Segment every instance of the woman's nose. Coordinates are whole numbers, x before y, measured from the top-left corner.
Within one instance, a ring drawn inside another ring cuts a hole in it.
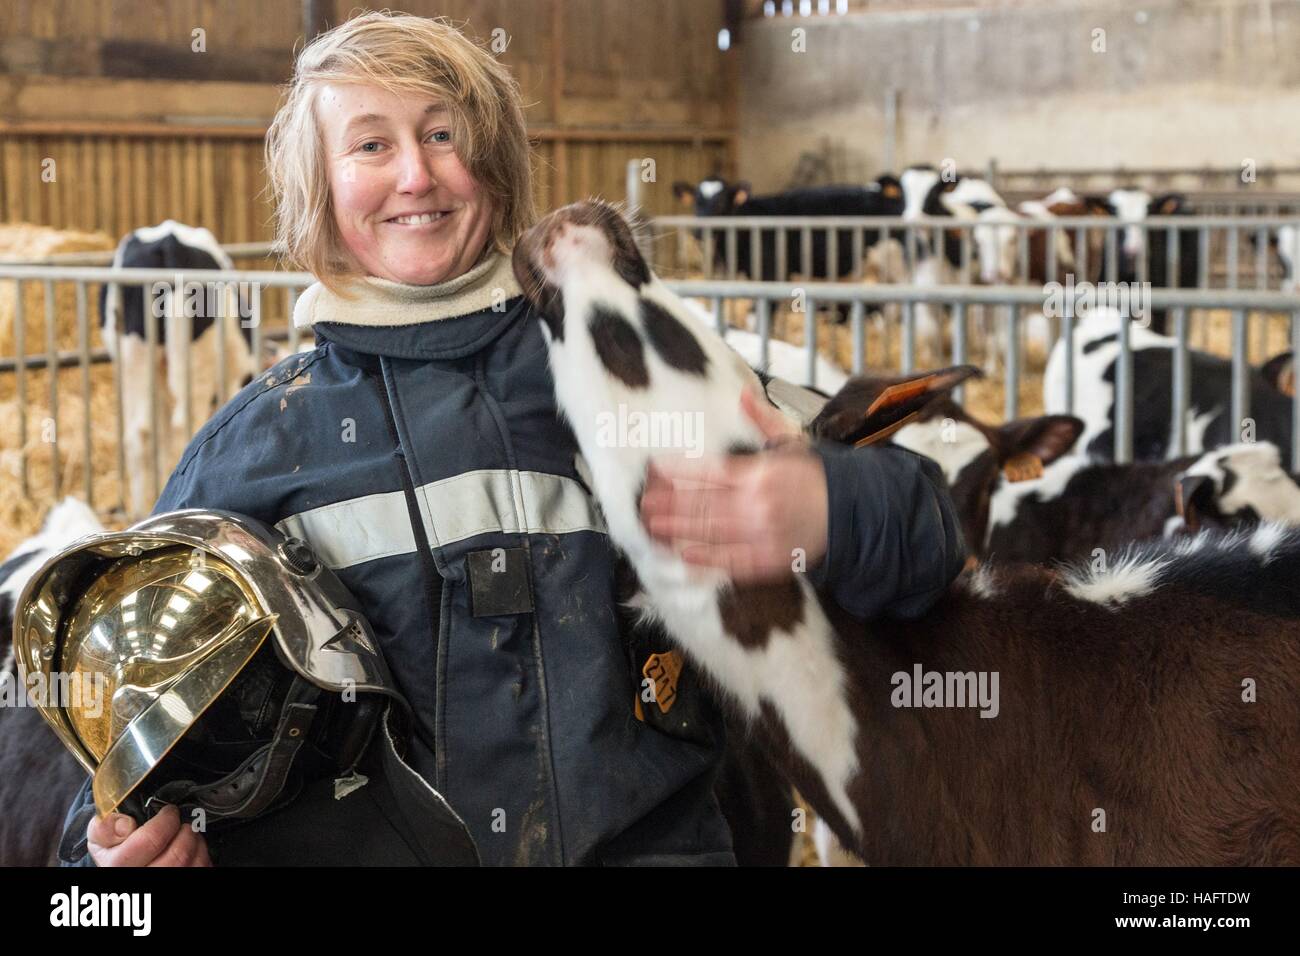
[[[400,171],[397,186],[398,192],[419,195],[425,194],[436,186],[429,155],[417,146],[404,147],[400,159]]]

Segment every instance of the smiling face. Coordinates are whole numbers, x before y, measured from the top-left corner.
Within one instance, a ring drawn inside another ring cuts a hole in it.
[[[382,88],[358,84],[330,84],[320,90],[315,106],[322,130],[335,220],[343,243],[362,273],[397,282],[427,286],[463,275],[478,261],[490,236],[494,209],[490,198],[468,172],[455,151],[450,115],[436,103],[403,97]]]

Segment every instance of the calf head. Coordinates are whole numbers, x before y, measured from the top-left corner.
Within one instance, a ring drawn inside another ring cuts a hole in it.
[[[1260,373],[1265,383],[1283,395],[1289,397],[1293,397],[1295,392],[1295,377],[1292,351],[1287,351],[1271,358],[1261,366]]]
[[[673,185],[674,195],[679,203],[692,209],[696,216],[724,216],[734,214],[748,199],[751,194],[751,188],[749,182],[728,183],[720,177],[710,177],[700,181],[699,185],[693,186],[684,181],[676,181]]]
[[[936,461],[943,471],[971,551],[978,551],[986,540],[991,502],[994,492],[1003,481],[1018,481],[1041,477],[1044,468],[1071,451],[1086,424],[1074,416],[1052,415],[1021,419],[994,428],[977,420],[948,398],[927,406],[914,422],[899,430],[892,442]]]

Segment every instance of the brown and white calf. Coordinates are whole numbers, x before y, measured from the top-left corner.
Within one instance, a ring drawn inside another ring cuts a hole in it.
[[[1131,551],[1108,564],[1054,574],[1032,566],[989,570],[954,587],[920,620],[857,620],[818,596],[799,574],[760,585],[735,585],[720,574],[693,574],[670,550],[652,542],[637,515],[650,450],[608,440],[602,423],[619,409],[703,415],[706,453],[755,450],[761,438],[740,411],[740,395],[753,374],[711,334],[688,321],[682,304],[649,272],[623,220],[608,206],[584,202],[549,214],[515,246],[515,271],[544,323],[559,404],[577,436],[612,537],[640,577],[646,619],[658,622],[755,728],[758,737],[841,840],[872,863],[1208,864],[1300,862],[1300,593],[1292,585],[1300,568],[1300,534],[1265,525],[1253,535],[1222,539],[1201,534],[1176,547]],[[923,406],[963,378],[965,371],[925,377],[895,396],[845,388],[813,425],[816,436],[852,442]]]
[[[998,560],[1040,563],[1091,558],[1098,548],[1111,555],[1133,542],[1214,528],[1224,530],[1273,522],[1288,526],[1300,526],[1300,487],[1282,465],[1277,447],[1269,443],[1244,443],[1167,461],[1115,464],[1072,453],[1085,422],[1064,414],[1027,418],[999,426],[986,425],[949,400],[940,400],[893,436],[893,442],[935,460],[945,472],[971,553]]]

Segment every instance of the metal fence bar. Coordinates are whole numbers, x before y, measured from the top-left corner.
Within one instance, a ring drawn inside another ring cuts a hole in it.
[[[902,323],[900,353],[900,369],[903,374],[910,374],[915,369],[915,325],[914,302],[904,302],[902,308]]]
[[[1291,434],[1292,438],[1292,454],[1290,468],[1292,472],[1300,472],[1300,389],[1293,389]],[[1291,346],[1293,356],[1300,356],[1300,310],[1296,310],[1291,313]]]
[[[79,363],[81,374],[82,403],[84,492],[86,504],[93,508],[93,474],[90,361],[90,342],[85,283],[80,281],[75,284],[76,313],[77,319]],[[52,374],[58,373],[52,370]]]
[[[1075,372],[1074,333],[1074,302],[1072,297],[1066,296],[1063,303],[1062,329],[1063,347],[1065,359],[1065,414],[1074,414]]]
[[[1122,465],[1131,461],[1133,453],[1132,426],[1133,402],[1133,365],[1130,334],[1131,326],[1127,312],[1121,315],[1118,332],[1119,353],[1117,363],[1115,389],[1115,415],[1114,460]]]
[[[812,230],[811,226],[804,226],[801,230],[801,272],[804,279],[813,279]]]
[[[758,298],[757,303],[758,310],[757,321],[758,331],[760,338],[760,345],[759,362],[761,367],[767,368],[769,363],[769,344],[771,332],[771,301],[766,298]]]
[[[816,300],[809,296],[805,301],[805,337],[807,384],[813,388],[817,383],[817,343]]]
[[[44,304],[46,335],[47,370],[50,407],[50,429],[51,461],[53,496],[56,500],[61,497],[61,480],[59,464],[58,443],[59,419],[58,400],[57,329],[53,280],[47,280],[44,284]]]
[[[149,482],[146,486],[149,490],[151,503],[157,500],[161,486],[161,466],[159,418],[158,413],[158,365],[157,356],[159,341],[158,318],[155,311],[146,300],[144,307],[146,337],[148,418],[150,437],[148,459]],[[135,475],[133,481],[145,481],[145,476]],[[173,300],[169,304],[168,313],[177,306]],[[174,290],[168,293],[174,297]]]
[[[860,300],[852,304],[850,314],[853,344],[852,353],[852,370],[854,374],[861,374],[865,364],[865,305]]]
[[[1190,392],[1190,364],[1188,318],[1186,309],[1175,309],[1173,314],[1176,343],[1172,374],[1172,391],[1173,439],[1171,453],[1172,457],[1179,457],[1187,453],[1186,431]]]
[[[26,362],[25,333],[26,320],[23,284],[21,280],[15,279],[15,305],[14,328],[15,352],[17,361],[15,381],[19,434],[18,438],[20,487],[24,498],[29,497],[30,491],[27,444]]]
[[[967,341],[967,316],[965,303],[958,302],[953,304],[952,311],[953,333],[953,365],[963,365],[967,363],[968,346]],[[959,403],[963,401],[965,392],[964,385],[960,385],[954,391],[955,400]]]
[[[1014,304],[1008,302],[1005,306],[1005,326],[1006,342],[1004,388],[1005,417],[1009,421],[1018,417],[1019,411],[1020,345],[1018,310]]]
[[[1250,415],[1249,377],[1250,371],[1248,361],[1246,315],[1245,309],[1232,309],[1232,352],[1231,356],[1232,370],[1231,402],[1233,433],[1239,441],[1245,419]]]

